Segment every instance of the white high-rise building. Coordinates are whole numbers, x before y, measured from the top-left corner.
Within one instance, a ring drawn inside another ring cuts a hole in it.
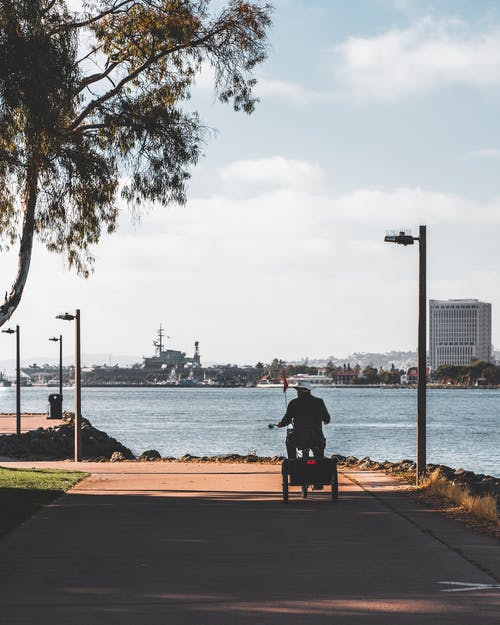
[[[441,365],[469,365],[474,359],[492,362],[491,326],[491,304],[472,299],[455,299],[451,300],[429,300],[430,320],[430,365],[432,370]]]

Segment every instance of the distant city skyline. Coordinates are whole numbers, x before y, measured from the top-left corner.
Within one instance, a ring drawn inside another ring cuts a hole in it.
[[[385,231],[409,226],[415,234],[420,224],[428,225],[428,298],[433,299],[472,298],[493,303],[493,343],[499,343],[500,311],[500,250],[497,232],[500,226],[500,7],[495,0],[406,0],[366,0],[362,3],[314,0],[276,0],[269,61],[258,70],[260,103],[252,117],[233,113],[229,107],[214,103],[207,67],[188,106],[198,109],[207,126],[219,129],[208,141],[200,165],[193,170],[187,206],[150,207],[137,224],[122,204],[119,230],[95,248],[95,273],[87,282],[66,270],[61,259],[35,244],[31,271],[22,301],[9,326],[20,325],[23,364],[57,349],[47,338],[63,332],[66,354],[73,351],[73,325],[55,320],[57,313],[81,308],[83,354],[149,354],[158,324],[163,323],[172,345],[186,352],[199,339],[203,361],[249,363],[279,357],[290,361],[305,356],[415,349],[417,340],[417,291],[418,255],[415,248],[385,245]],[[0,253],[2,288],[9,289],[17,262],[15,253]],[[14,355],[12,337],[0,334],[0,362]]]
[[[343,355],[334,354],[305,356],[287,359],[282,359],[291,364],[300,364],[306,361],[313,366],[324,366],[331,358],[335,365],[349,364],[353,365],[358,364],[364,367],[368,365],[386,369],[390,368],[393,363],[397,369],[406,369],[411,366],[415,366],[417,362],[417,354],[416,350],[401,351],[397,350],[389,350],[385,352],[354,352]],[[142,356],[113,353],[82,353],[82,366],[86,367],[97,366],[130,366],[142,362]],[[46,354],[38,355],[21,360],[22,369],[26,369],[33,364],[41,365],[46,364],[56,366],[59,361],[57,356]],[[206,359],[201,361],[202,367],[216,366],[230,364],[241,366],[254,366],[259,360],[265,364],[269,364],[274,357],[281,358],[278,353],[269,359],[258,359],[254,361],[217,361]],[[14,373],[15,363],[15,358],[0,359],[0,372],[5,372],[12,377]],[[74,362],[74,353],[68,352],[63,359],[64,366],[72,366]],[[492,354],[492,362],[500,362],[500,351],[495,349]]]

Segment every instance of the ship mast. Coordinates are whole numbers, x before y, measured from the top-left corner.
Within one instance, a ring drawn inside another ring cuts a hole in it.
[[[200,357],[199,346],[199,342],[198,340],[194,342],[195,348],[193,359],[193,361],[197,367],[200,367],[201,366]]]
[[[153,341],[153,346],[157,349],[158,357],[162,357],[161,356],[163,349],[163,344],[164,328],[163,330],[161,323],[160,326],[158,330],[158,340]]]

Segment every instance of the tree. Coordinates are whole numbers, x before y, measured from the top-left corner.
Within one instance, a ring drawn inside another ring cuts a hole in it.
[[[274,358],[271,363],[265,365],[265,371],[267,375],[268,375],[270,379],[277,380],[281,380],[286,373],[287,367],[286,362],[281,359]]]
[[[401,378],[402,372],[395,369],[394,365],[393,363],[391,367],[388,371],[381,368],[378,374],[378,378],[382,383],[387,384],[399,384]]]
[[[330,358],[327,363],[325,368],[326,376],[330,378],[334,378],[333,377],[336,372],[338,368],[334,364],[333,360]]]
[[[378,370],[369,364],[363,371],[363,375],[361,381],[360,379],[361,383],[370,384],[375,384],[379,383],[378,374]]]
[[[288,375],[307,374],[317,374],[318,367],[313,367],[306,364],[299,364],[295,365],[288,365]]]
[[[488,384],[493,384],[497,385],[500,384],[500,367],[494,365],[490,365],[485,368],[482,373],[482,376]]]
[[[87,278],[92,268],[91,246],[98,243],[103,231],[114,232],[118,216],[116,200],[119,193],[136,211],[146,202],[185,203],[189,168],[197,163],[206,131],[197,114],[183,111],[180,105],[190,97],[190,90],[202,68],[209,65],[214,69],[216,95],[223,102],[232,102],[234,109],[251,113],[255,107],[253,68],[265,59],[271,6],[240,0],[231,0],[218,15],[210,15],[209,0],[88,0],[82,13],[70,13],[64,0],[0,0],[0,226],[3,249],[11,247],[19,237],[19,266],[12,286],[0,308],[0,326],[8,320],[20,302],[29,270],[35,233],[50,251],[65,255],[68,265]]]

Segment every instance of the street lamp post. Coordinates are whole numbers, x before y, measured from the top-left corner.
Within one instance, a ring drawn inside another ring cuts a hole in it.
[[[20,330],[19,325],[16,325],[16,329],[14,330],[10,328],[1,331],[4,333],[11,334],[16,333],[16,434],[19,435],[21,434],[21,393],[20,348]]]
[[[82,419],[81,414],[81,360],[80,337],[80,310],[76,309],[75,314],[65,313],[56,316],[56,318],[69,321],[75,320],[75,395],[74,438],[74,458],[75,462],[81,461],[82,454],[81,435],[81,423]]]
[[[419,273],[418,338],[418,374],[417,397],[417,424],[416,447],[416,485],[420,483],[426,472],[426,376],[427,372],[426,355],[426,312],[427,308],[426,293],[426,226],[422,224],[419,228],[419,237],[414,237],[402,231],[395,235],[387,235],[384,241],[404,245],[413,245],[415,241],[419,241]]]
[[[59,392],[62,401],[63,376],[62,355],[63,352],[62,347],[63,344],[62,335],[60,335],[59,338],[55,337],[50,337],[48,341],[59,342]]]

